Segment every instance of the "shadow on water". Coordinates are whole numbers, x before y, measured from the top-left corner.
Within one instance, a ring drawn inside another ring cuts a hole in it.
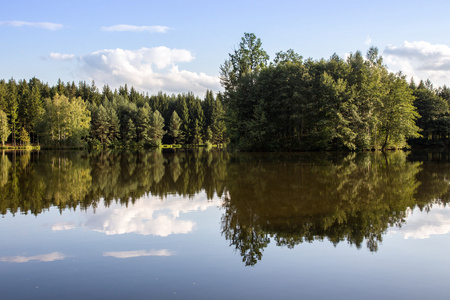
[[[402,225],[411,210],[416,207],[429,211],[435,203],[446,204],[449,199],[449,173],[448,154],[425,156],[421,153],[408,156],[406,152],[345,154],[332,153],[230,154],[223,151],[200,151],[164,153],[160,151],[134,152],[104,152],[90,153],[77,151],[55,152],[50,151],[32,152],[3,152],[0,157],[0,211],[3,215],[20,213],[38,215],[52,207],[58,207],[61,213],[67,209],[94,209],[101,204],[108,207],[113,203],[119,203],[126,206],[134,204],[137,199],[149,194],[160,197],[162,201],[169,195],[191,198],[204,190],[209,201],[217,196],[223,199],[221,226],[222,234],[242,257],[243,262],[247,265],[254,265],[261,259],[264,248],[271,242],[291,248],[302,243],[327,239],[335,245],[343,241],[360,248],[364,243],[370,251],[376,251],[388,228]]]

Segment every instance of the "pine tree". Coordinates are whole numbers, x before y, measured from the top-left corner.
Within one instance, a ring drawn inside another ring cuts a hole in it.
[[[165,132],[163,128],[164,128],[164,119],[158,110],[155,110],[153,114],[152,115],[150,122],[150,128],[151,128],[150,132],[151,144],[154,146],[160,146],[162,142],[162,137],[164,136]]]
[[[110,125],[108,121],[108,115],[106,109],[102,106],[104,105],[100,105],[98,109],[96,111],[93,122],[93,126],[92,129],[94,138],[98,139],[99,140],[101,145],[104,147],[109,143],[109,131]]]
[[[181,138],[181,133],[180,128],[182,123],[176,111],[173,111],[170,121],[169,130],[169,134],[173,139],[173,143],[176,144]]]
[[[226,129],[225,120],[224,122],[225,112],[221,102],[218,98],[215,102],[214,100],[212,115],[211,120],[212,118],[211,132],[212,130],[212,143],[220,144],[223,143]]]
[[[107,109],[108,121],[109,126],[108,131],[108,139],[111,145],[114,146],[118,145],[120,138],[120,124],[118,116],[115,109],[111,106],[110,105]]]
[[[182,124],[181,125],[180,130],[181,128],[181,132],[180,136],[185,143],[189,143],[190,137],[190,130],[189,126],[190,122],[189,115],[189,111],[184,95],[179,95],[178,100],[178,104],[177,113],[181,119]]]
[[[199,123],[199,120],[197,119],[195,119],[193,129],[193,133],[192,137],[193,139],[193,143],[197,145],[202,143],[202,138],[201,129],[202,129]]]
[[[9,120],[12,136],[13,145],[15,146],[16,144],[16,139],[18,120],[18,109],[19,105],[17,97],[17,92],[16,83],[14,79],[10,79],[7,85],[7,91],[6,102],[7,106],[5,112],[7,113]]]
[[[124,141],[126,146],[131,146],[136,140],[137,135],[136,134],[136,130],[135,125],[132,119],[133,118],[129,118],[126,124],[126,129],[124,137],[123,135],[123,139]]]
[[[140,143],[145,144],[149,142],[150,118],[150,108],[147,102],[143,107],[139,108],[138,111],[136,119],[136,126],[137,138]]]

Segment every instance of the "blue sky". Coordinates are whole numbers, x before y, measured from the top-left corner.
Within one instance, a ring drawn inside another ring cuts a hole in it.
[[[100,88],[106,83],[115,88],[126,83],[141,91],[153,94],[160,90],[170,93],[177,93],[191,91],[201,96],[208,88],[218,92],[221,88],[218,78],[219,67],[238,44],[244,32],[250,32],[261,38],[263,46],[272,59],[277,51],[292,49],[305,58],[328,59],[334,52],[343,57],[360,49],[364,54],[371,45],[377,46],[389,69],[395,72],[399,70],[417,80],[429,78],[436,86],[449,85],[450,65],[450,1],[289,1],[285,0],[271,1],[190,1],[94,0],[64,1],[16,1],[2,1],[0,12],[0,78],[30,79],[34,76],[54,86],[58,79],[69,81],[94,80]]]

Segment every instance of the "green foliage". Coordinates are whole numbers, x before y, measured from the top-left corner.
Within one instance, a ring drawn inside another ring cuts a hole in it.
[[[359,51],[350,55],[345,62],[335,54],[328,60],[314,61],[310,59],[303,61],[301,56],[292,50],[277,53],[273,63],[267,66],[267,56],[261,46],[261,41],[251,34],[245,34],[239,47],[221,67],[221,83],[225,89],[224,100],[227,111],[227,129],[232,143],[239,149],[257,151],[308,150],[323,150],[336,149],[357,150],[399,148],[407,147],[407,139],[419,137],[420,128],[416,124],[419,115],[413,104],[414,98],[404,76],[389,73],[376,48],[370,48],[365,59]]]
[[[173,143],[176,144],[181,138],[181,133],[180,128],[182,123],[176,111],[174,110],[170,119],[169,129],[169,133],[170,135],[173,139]]]
[[[100,146],[105,147],[109,142],[109,130],[110,126],[106,109],[101,104],[100,106],[96,111],[94,115],[94,117],[92,121],[93,126],[91,131],[91,135],[92,133],[94,139],[98,139],[100,142]]]
[[[6,113],[2,110],[0,110],[0,139],[2,143],[2,146],[4,146],[7,140],[11,133],[11,131],[8,124],[8,121]]]
[[[28,133],[24,127],[21,128],[19,139],[20,139],[23,146],[29,146],[30,144],[30,137]]]
[[[42,118],[40,127],[41,131],[40,134],[44,142],[57,146],[69,145],[72,146],[82,146],[82,139],[86,137],[89,133],[90,123],[91,120],[90,113],[85,102],[80,97],[76,98],[71,101],[65,96],[61,96],[57,94],[51,99],[45,99],[45,118]]]
[[[162,143],[162,139],[165,133],[166,133],[163,128],[164,128],[164,119],[161,114],[158,110],[155,110],[151,117],[150,122],[150,141],[151,145],[157,147],[161,145]]]
[[[245,148],[252,144],[251,121],[254,115],[253,109],[258,100],[255,96],[255,82],[260,71],[266,68],[269,57],[262,47],[261,41],[253,34],[249,33],[245,33],[238,48],[229,57],[220,68],[220,79],[223,86],[225,88],[224,101],[227,111],[227,126],[231,140],[235,144],[240,148]]]
[[[6,108],[5,112],[7,113],[9,120],[10,127],[12,136],[12,141],[14,146],[15,146],[16,140],[16,136],[18,128],[17,129],[18,121],[18,112],[19,104],[17,92],[17,85],[14,79],[10,79],[8,82],[7,86],[6,101]]]
[[[421,135],[422,133],[423,138],[414,140],[415,143],[427,146],[438,146],[449,145],[450,116],[450,106],[448,89],[444,86],[441,90],[435,90],[429,82],[426,85],[422,80],[418,87],[412,91],[415,97],[414,104],[421,117],[418,119],[417,124],[422,130]]]

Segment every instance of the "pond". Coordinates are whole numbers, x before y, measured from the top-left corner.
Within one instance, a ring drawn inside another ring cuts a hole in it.
[[[201,150],[190,152],[107,152],[91,153],[78,151],[0,152],[0,288],[0,299],[286,299],[290,298],[319,299],[446,299],[448,295],[450,232],[450,158],[449,153],[411,153],[398,151],[390,153],[317,153],[241,154]]]

